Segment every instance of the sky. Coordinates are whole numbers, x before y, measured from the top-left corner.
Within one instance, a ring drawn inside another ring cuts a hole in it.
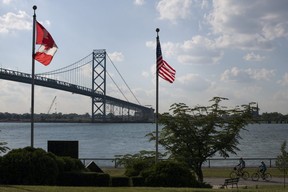
[[[199,105],[211,105],[209,101],[214,97],[224,97],[230,99],[221,104],[231,107],[257,101],[261,113],[268,112],[277,112],[288,115],[288,65],[288,40],[288,0],[282,0],[186,0],[117,0],[88,0],[82,1],[60,0],[0,0],[0,67],[27,73],[31,73],[32,29],[33,5],[37,6],[36,15],[38,20],[50,32],[59,48],[50,65],[46,67],[36,61],[35,66],[36,73],[54,70],[68,65],[90,54],[94,49],[105,49],[113,62],[139,101],[143,105],[150,105],[155,109],[156,87],[155,65],[156,55],[156,28],[160,29],[159,33],[163,57],[176,71],[176,78],[173,84],[163,80],[159,80],[159,112],[168,112],[170,107],[174,103],[184,103],[191,107]],[[35,113],[47,113],[54,97],[57,96],[52,112],[71,113],[91,113],[91,98],[43,87],[35,86]],[[8,81],[0,79],[0,112],[19,113],[29,113],[31,104],[31,85]],[[114,96],[113,86],[107,86],[107,94]],[[132,96],[127,93],[129,101],[137,103]]]

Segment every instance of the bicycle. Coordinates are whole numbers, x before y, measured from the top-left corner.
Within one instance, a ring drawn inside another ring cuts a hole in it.
[[[249,177],[249,173],[246,171],[241,170],[236,168],[235,166],[234,169],[230,174],[230,178],[235,178],[239,177],[240,179],[240,177],[244,179],[245,180],[247,180]]]
[[[260,169],[259,168],[257,172],[252,174],[252,176],[251,176],[253,181],[258,181],[261,176],[262,180],[269,181],[271,181],[272,177],[273,176],[269,173],[264,173],[264,175],[261,171],[260,173]]]

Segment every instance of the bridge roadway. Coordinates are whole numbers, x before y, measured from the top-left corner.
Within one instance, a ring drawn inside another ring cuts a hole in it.
[[[154,109],[143,106],[119,99],[110,96],[104,95],[100,92],[93,92],[92,89],[85,87],[73,84],[68,83],[66,82],[48,78],[35,75],[34,80],[34,84],[40,86],[61,90],[78,94],[102,99],[106,100],[106,103],[109,104],[122,107],[141,110],[142,111],[149,114],[154,112]],[[0,68],[0,79],[2,79],[19,82],[24,83],[31,84],[32,80],[32,75],[30,74],[20,72],[2,68]]]

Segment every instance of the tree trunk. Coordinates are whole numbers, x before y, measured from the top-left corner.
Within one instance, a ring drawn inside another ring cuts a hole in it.
[[[202,163],[199,163],[196,167],[196,168],[195,172],[198,178],[198,181],[202,183],[203,183],[203,174],[202,167]]]

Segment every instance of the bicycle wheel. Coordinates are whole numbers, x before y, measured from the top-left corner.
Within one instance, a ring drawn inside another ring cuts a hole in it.
[[[259,174],[257,173],[253,173],[252,176],[251,176],[253,181],[258,181],[259,179]]]
[[[242,174],[242,178],[245,180],[247,180],[249,177],[249,173],[246,171],[245,170]]]
[[[237,178],[238,176],[236,171],[232,171],[230,174],[230,178]]]
[[[265,181],[271,181],[272,177],[273,176],[269,173],[265,173],[264,177]]]

